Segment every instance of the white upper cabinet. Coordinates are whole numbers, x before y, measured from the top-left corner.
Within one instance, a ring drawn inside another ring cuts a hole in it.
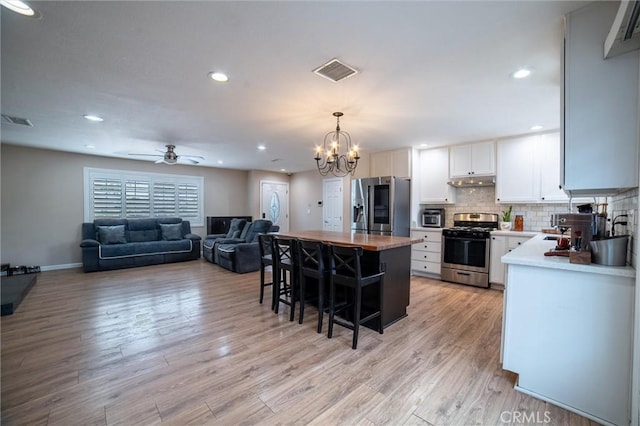
[[[611,193],[638,185],[638,112],[639,52],[635,51],[603,60],[603,43],[617,13],[619,2],[594,2],[567,15],[565,22],[565,31],[563,95],[563,112],[564,188],[576,195],[595,195]]]
[[[495,143],[493,141],[450,147],[450,178],[476,176],[491,176],[496,174],[495,151]]]
[[[568,202],[568,197],[560,187],[561,160],[560,133],[549,133],[502,140],[498,141],[497,150],[496,202],[500,203],[555,202]]]
[[[498,140],[497,148],[496,201],[501,203],[512,202],[526,203],[539,201],[540,195],[540,177],[537,156],[539,136],[529,136],[512,139]]]
[[[561,153],[560,137],[559,133],[541,135],[538,144],[538,150],[540,169],[540,200],[543,202],[568,202],[568,197],[561,187]]]
[[[371,177],[386,176],[393,176],[405,178],[411,178],[411,150],[407,148],[397,150],[374,153],[370,154],[370,170],[369,174]]]
[[[420,151],[419,158],[419,169],[416,174],[419,188],[419,202],[422,204],[444,204],[455,203],[455,197],[456,193],[455,188],[447,184],[449,177],[449,149],[445,147]]]

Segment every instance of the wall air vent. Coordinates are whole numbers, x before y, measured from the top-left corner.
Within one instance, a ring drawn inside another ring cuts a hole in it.
[[[33,127],[33,125],[28,119],[17,117],[11,116],[4,114],[1,115],[2,119],[2,123],[6,123],[13,124],[22,125],[30,127]]]
[[[317,68],[313,72],[318,75],[334,82],[337,82],[352,76],[358,73],[356,69],[339,61],[339,60],[334,58],[330,61]]]

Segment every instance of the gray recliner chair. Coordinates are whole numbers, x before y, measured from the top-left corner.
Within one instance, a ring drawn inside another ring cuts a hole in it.
[[[243,242],[242,234],[243,230],[248,227],[246,219],[235,218],[231,220],[229,231],[225,234],[210,234],[206,236],[203,242],[203,256],[208,262],[216,263],[216,245],[221,242]]]
[[[258,236],[269,232],[274,232],[272,221],[261,219],[250,223],[242,233],[244,238],[242,242],[221,242],[216,244],[216,260],[219,265],[234,272],[242,273],[260,270],[260,252]]]

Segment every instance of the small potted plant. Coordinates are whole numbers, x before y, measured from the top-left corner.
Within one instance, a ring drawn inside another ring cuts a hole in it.
[[[511,224],[512,206],[509,206],[508,210],[502,211],[500,226],[500,230],[510,230],[511,228]]]

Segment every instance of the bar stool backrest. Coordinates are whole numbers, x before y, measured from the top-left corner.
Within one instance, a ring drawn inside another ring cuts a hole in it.
[[[363,249],[360,247],[344,247],[330,245],[330,258],[332,275],[334,275],[334,279],[339,280],[341,276],[342,278],[360,280],[362,276],[361,265],[361,257],[363,253]]]
[[[318,278],[317,277],[324,272],[325,268],[324,251],[324,246],[322,242],[316,241],[299,240],[297,246],[297,257],[299,264],[301,274]]]
[[[259,249],[260,255],[262,260],[270,259],[272,254],[273,234],[261,234],[258,236],[259,244]]]

